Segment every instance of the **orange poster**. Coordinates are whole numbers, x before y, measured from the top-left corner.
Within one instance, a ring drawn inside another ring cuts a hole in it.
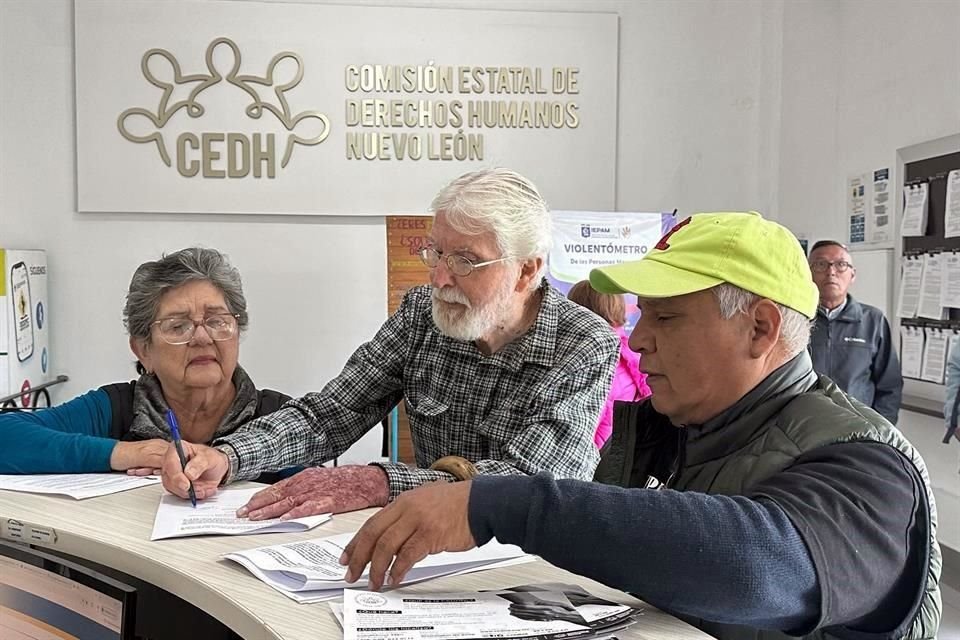
[[[418,254],[419,249],[426,244],[428,235],[432,226],[433,218],[426,216],[386,216],[387,238],[387,274],[388,296],[388,314],[394,314],[407,290],[415,286],[429,283],[429,270],[422,262]]]
[[[394,314],[408,289],[423,284],[429,284],[429,270],[423,263],[418,254],[419,249],[425,245],[432,226],[433,218],[426,216],[386,216],[387,238],[387,264],[388,314]],[[410,464],[415,462],[407,417],[401,403],[399,407],[397,439],[389,445],[400,461]]]

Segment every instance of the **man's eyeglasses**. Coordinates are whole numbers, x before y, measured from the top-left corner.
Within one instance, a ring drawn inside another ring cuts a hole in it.
[[[504,257],[492,260],[476,263],[461,255],[457,254],[443,254],[431,247],[424,247],[419,250],[419,255],[424,264],[432,269],[438,266],[441,260],[444,260],[449,271],[455,275],[461,277],[470,275],[476,269],[492,264],[511,259],[508,257]]]
[[[810,266],[813,272],[822,273],[827,272],[832,267],[834,267],[838,273],[843,273],[853,268],[853,264],[842,260],[833,262],[825,260],[815,260],[810,263]]]
[[[236,332],[238,323],[236,314],[218,314],[205,317],[202,321],[197,321],[184,317],[174,317],[157,320],[151,323],[158,326],[158,333],[165,342],[172,345],[180,345],[189,343],[193,337],[197,326],[202,324],[210,338],[215,341],[225,341],[231,339]]]

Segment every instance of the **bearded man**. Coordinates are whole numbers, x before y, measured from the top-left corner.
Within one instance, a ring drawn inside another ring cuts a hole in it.
[[[606,397],[618,356],[618,339],[601,317],[568,300],[543,279],[552,236],[547,206],[534,185],[521,175],[503,168],[467,173],[443,188],[431,205],[434,221],[428,243],[419,254],[430,270],[430,285],[410,289],[399,308],[373,337],[352,355],[342,372],[320,391],[289,402],[276,413],[254,420],[208,447],[184,443],[189,462],[184,470],[172,446],[163,466],[164,487],[185,498],[192,480],[197,498],[211,497],[221,483],[253,478],[265,471],[325,462],[339,455],[385,417],[402,400],[409,417],[417,467],[379,462],[367,466],[313,467],[259,492],[237,514],[255,519],[342,512],[387,504],[402,492],[436,480],[453,481],[471,475],[533,475],[546,470],[558,478],[591,480],[599,459],[592,435]],[[460,466],[432,465],[453,456]]]

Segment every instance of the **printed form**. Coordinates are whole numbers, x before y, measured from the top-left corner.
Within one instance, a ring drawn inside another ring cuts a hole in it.
[[[331,519],[331,513],[287,520],[273,519],[254,521],[236,516],[237,509],[246,504],[259,489],[254,488],[222,489],[214,497],[198,502],[195,509],[189,501],[170,494],[163,495],[157,511],[151,540],[202,535],[239,535],[307,531]]]

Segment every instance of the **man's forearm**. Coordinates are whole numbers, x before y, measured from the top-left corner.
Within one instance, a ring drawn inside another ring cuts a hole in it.
[[[531,477],[506,478],[480,477],[473,481],[470,499],[470,527],[479,545],[494,537],[504,543],[515,544],[559,566],[623,590],[633,592],[655,605],[680,613],[717,621],[784,630],[800,629],[815,622],[819,609],[819,594],[813,564],[800,537],[784,513],[775,505],[748,499],[680,492],[630,489],[573,481],[557,481],[544,474]]]
[[[260,473],[308,464],[319,464],[331,458],[328,438],[325,430],[311,427],[309,417],[297,407],[288,405],[276,412],[251,422],[233,433],[216,440],[213,445],[229,444],[237,456],[237,469],[230,481],[256,478]]]

